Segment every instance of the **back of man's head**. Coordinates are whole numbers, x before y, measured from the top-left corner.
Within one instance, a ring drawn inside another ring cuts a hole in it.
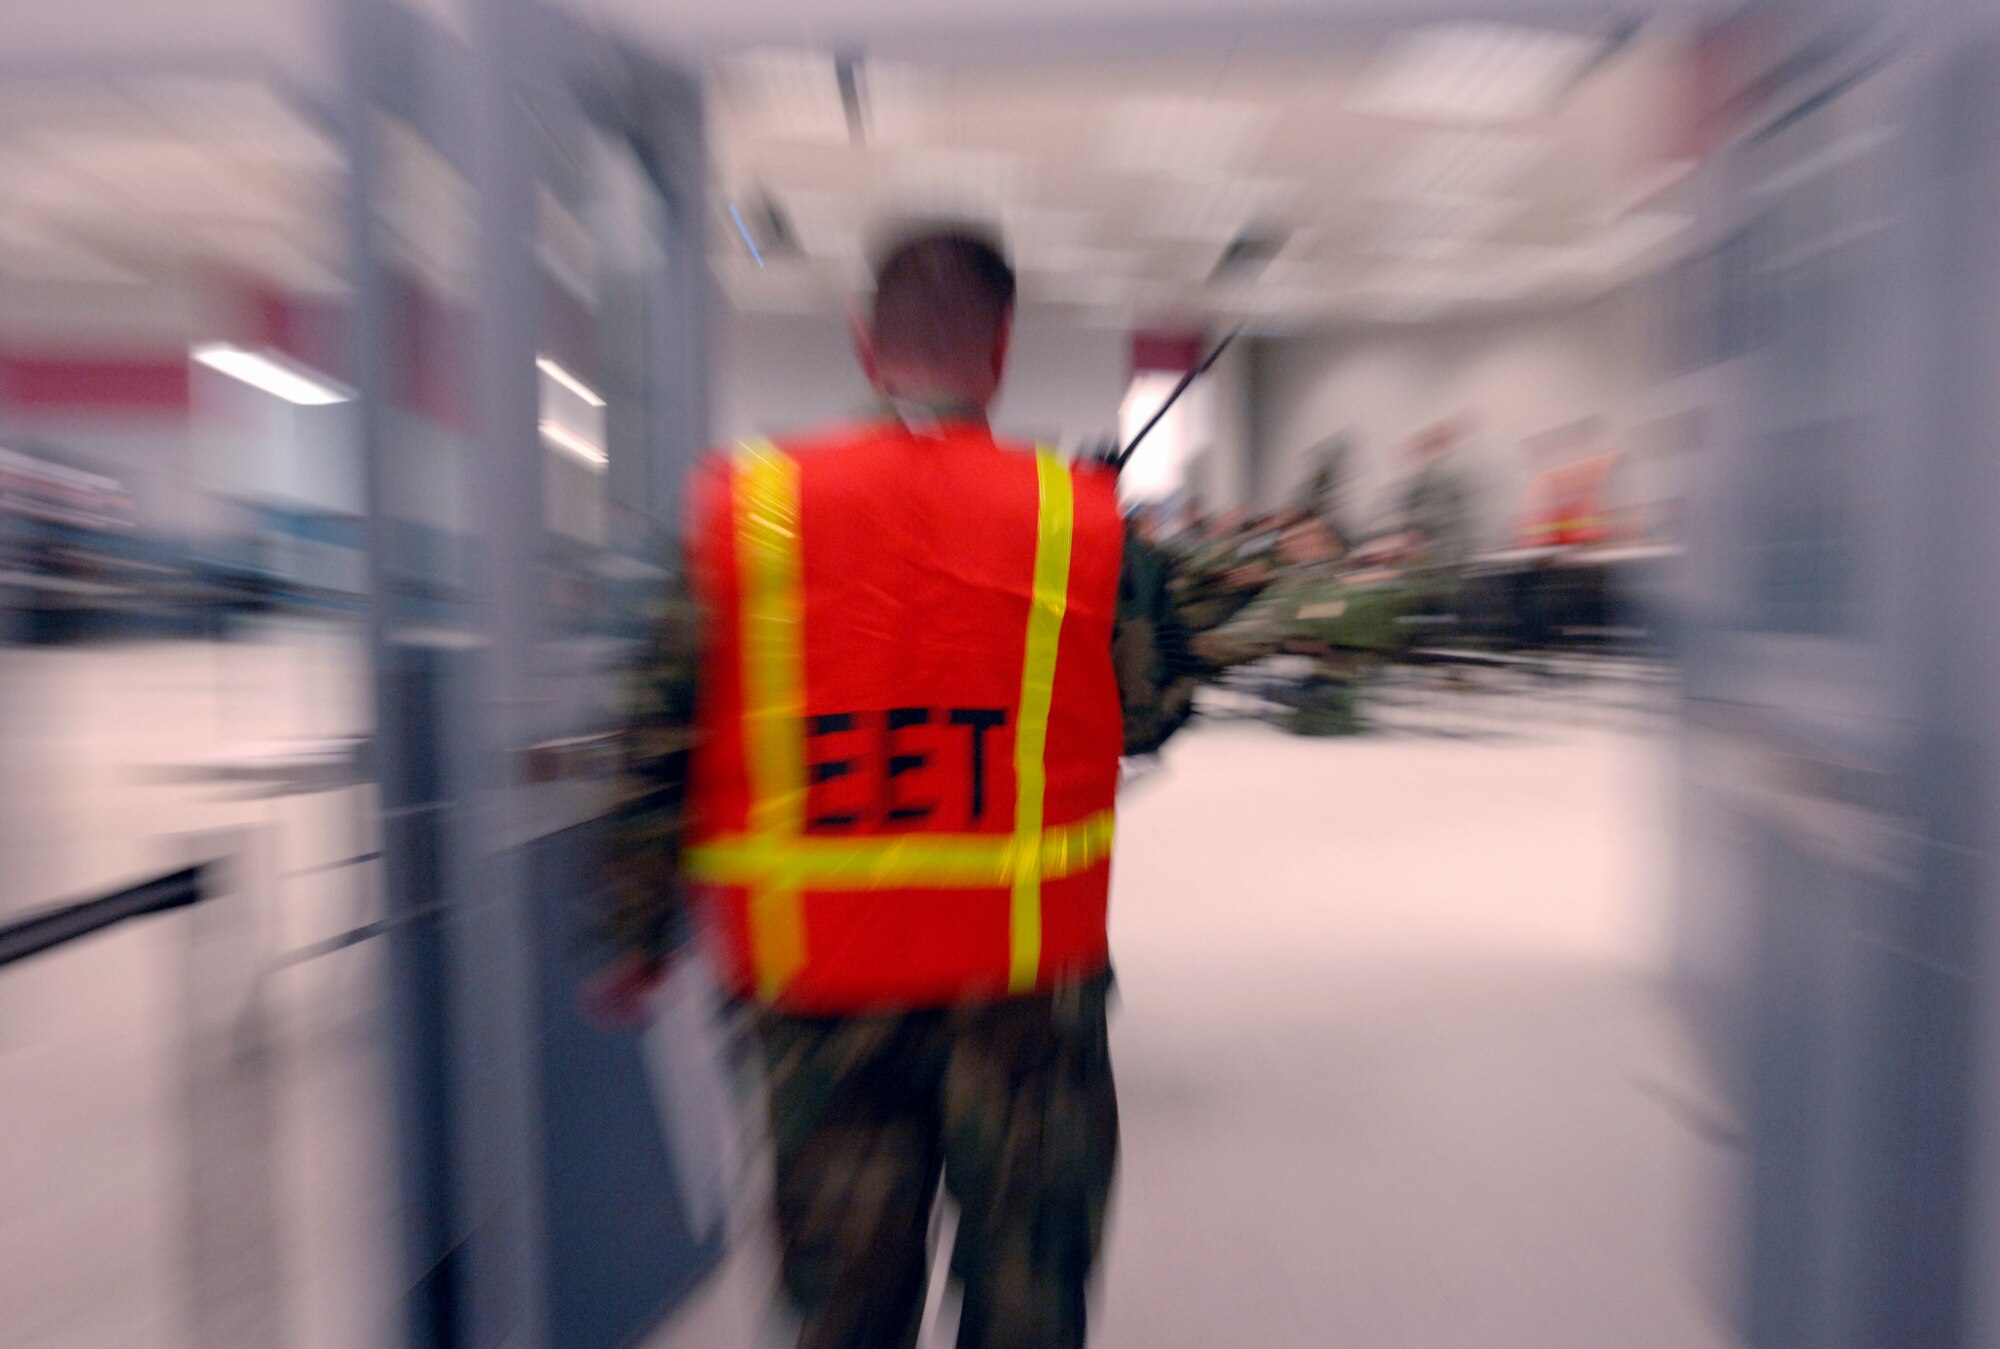
[[[969,226],[938,226],[906,232],[880,258],[875,268],[875,293],[868,328],[875,364],[884,375],[924,378],[946,385],[997,381],[1015,296],[1015,275],[996,242]]]

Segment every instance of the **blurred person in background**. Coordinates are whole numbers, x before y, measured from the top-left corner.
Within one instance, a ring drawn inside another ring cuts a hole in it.
[[[929,1279],[931,1211],[940,1179],[961,1211],[951,1265],[963,1295],[959,1343],[967,1349],[1061,1349],[1085,1342],[1086,1290],[1098,1253],[1119,1133],[1107,1042],[1109,853],[1120,754],[1154,751],[1187,717],[1196,680],[1159,567],[1120,521],[1111,471],[995,440],[986,420],[1008,358],[1015,278],[999,247],[976,229],[936,227],[909,232],[878,261],[872,311],[854,322],[857,355],[882,404],[878,416],[704,462],[693,483],[685,584],[670,596],[639,678],[623,745],[632,788],[611,859],[613,961],[585,993],[597,1018],[631,1019],[697,924],[728,990],[751,1017],[767,1077],[781,1279],[806,1349],[888,1349],[916,1344]]]
[[[1608,445],[1608,435],[1600,418],[1594,418],[1528,447],[1535,472],[1526,489],[1526,505],[1518,535],[1520,546],[1535,548],[1573,548],[1616,540],[1619,522],[1611,490],[1613,475],[1623,458]]]
[[[1346,555],[1337,535],[1323,519],[1300,512],[1287,516],[1273,550],[1269,581],[1252,601],[1225,622],[1192,638],[1193,653],[1208,667],[1225,668],[1291,649],[1297,640],[1296,621],[1299,608],[1326,594],[1336,594],[1345,577]]]
[[[1353,466],[1356,456],[1355,436],[1343,431],[1322,442],[1307,454],[1307,462],[1314,465],[1299,491],[1300,506],[1307,513],[1321,519],[1343,544],[1353,537]]]
[[[1459,450],[1465,435],[1457,421],[1445,421],[1418,434],[1410,441],[1409,454],[1415,466],[1403,496],[1402,517],[1406,529],[1414,533],[1417,564],[1440,571],[1461,569],[1473,553],[1472,494]]]

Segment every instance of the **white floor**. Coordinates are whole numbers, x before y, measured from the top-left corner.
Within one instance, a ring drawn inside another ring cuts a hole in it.
[[[1485,708],[1483,739],[1404,733],[1350,740],[1302,740],[1253,722],[1207,724],[1174,743],[1165,770],[1132,786],[1122,804],[1113,936],[1123,997],[1114,1029],[1125,1151],[1094,1343],[1102,1349],[1717,1349],[1733,1343],[1718,1313],[1732,1155],[1725,1118],[1661,987],[1670,931],[1664,741],[1633,718],[1583,719],[1522,698]],[[768,1313],[769,1257],[753,1229],[732,1268],[654,1341],[651,1349],[732,1349],[778,1342]],[[926,1344],[950,1344],[950,1311],[937,1313]]]
[[[0,970],[0,1343],[12,1349],[207,1349],[196,1284],[247,1298],[266,1321],[243,1342],[360,1349],[380,1343],[393,1285],[384,1235],[394,1231],[386,1117],[386,1067],[371,946],[358,947],[274,974],[259,990],[263,1018],[235,1020],[249,1000],[240,979],[273,954],[332,934],[375,912],[365,867],[275,878],[349,858],[358,850],[356,790],[280,798],[187,780],[192,772],[267,750],[271,742],[365,731],[367,694],[354,634],[300,626],[244,643],[159,642],[0,650],[0,915],[101,892],[196,860],[245,850],[247,888],[193,910],[150,918]],[[231,1060],[225,1101],[198,1102],[190,1072],[233,1050],[238,1024],[259,1028],[266,1053],[253,1064]],[[247,1115],[242,1139],[201,1138],[218,1108]],[[215,1184],[233,1141],[258,1156],[246,1175]],[[218,1191],[245,1211],[223,1215],[196,1207]],[[227,1249],[249,1239],[271,1250]]]
[[[1661,988],[1671,928],[1663,742],[1641,717],[1579,716],[1546,700],[1454,698],[1396,714],[1389,733],[1351,740],[1297,740],[1256,722],[1212,722],[1186,734],[1122,802],[1114,933],[1123,996],[1115,1027],[1125,1146],[1095,1343],[1103,1349],[1719,1349],[1731,1343],[1717,1315],[1733,1154],[1712,1140],[1729,1127]],[[9,969],[0,993],[0,1342],[54,1349],[216,1343],[190,1336],[188,1170],[206,1159],[186,1095],[187,1009],[216,1002],[181,914]],[[203,830],[255,828],[269,842],[266,872],[326,864],[354,851],[351,793],[274,802],[170,781],[168,770],[269,738],[330,736],[362,728],[366,693],[351,649],[294,637],[269,643],[0,652],[0,912],[93,891],[199,851]],[[274,1159],[262,1199],[283,1285],[269,1294],[291,1344],[367,1349],[393,1296],[382,1237],[391,1227],[382,1053],[366,947],[290,971],[271,984],[271,1064],[246,1097]],[[651,1349],[757,1349],[771,1338],[768,1250],[753,1207],[736,1258]],[[245,921],[270,951],[322,936],[358,916],[352,872],[288,881],[283,903]],[[948,1310],[930,1343],[949,1344]]]

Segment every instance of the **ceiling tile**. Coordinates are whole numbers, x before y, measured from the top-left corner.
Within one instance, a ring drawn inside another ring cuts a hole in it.
[[[1105,132],[1101,156],[1106,166],[1128,173],[1168,176],[1214,176],[1238,172],[1247,165],[1280,119],[1279,109],[1258,104],[1168,95],[1123,98],[1114,105]]]
[[[1506,192],[1548,154],[1553,145],[1549,135],[1516,131],[1456,130],[1425,133],[1413,142],[1408,153],[1393,165],[1373,187],[1374,196],[1391,199],[1420,199],[1438,196],[1479,196]]]
[[[1597,238],[1598,210],[1644,170],[1647,141],[1629,128],[1649,126],[1668,47],[1634,43],[1527,124],[1475,124],[1357,111],[1357,86],[1383,75],[1381,48],[1360,44],[1322,60],[1262,55],[1198,66],[1170,59],[920,69],[862,65],[861,88],[900,86],[902,132],[852,147],[831,120],[838,93],[830,58],[790,62],[792,96],[826,119],[824,143],[756,137],[736,101],[719,96],[717,163],[730,200],[749,201],[766,189],[787,207],[814,266],[790,274],[827,292],[827,269],[858,265],[856,239],[888,217],[909,213],[968,214],[1000,224],[1023,274],[1023,292],[1094,312],[1349,314],[1402,288],[1453,306],[1547,293],[1583,273],[1581,246]],[[1475,62],[1457,34],[1464,92],[1451,116],[1498,112],[1504,85],[1543,82],[1570,46],[1507,32]],[[1274,259],[1250,284],[1210,279],[1227,244],[1254,228],[1286,235]],[[1434,33],[1407,49],[1440,64],[1453,45]],[[723,231],[717,250],[743,249]],[[770,274],[753,283],[768,290],[782,282]]]
[[[833,57],[829,52],[798,49],[756,49],[726,59],[719,64],[717,82],[720,110],[733,130],[748,137],[820,143],[846,144],[849,139],[849,127]]]
[[[1167,184],[1154,196],[1155,208],[1145,221],[1148,231],[1158,237],[1226,243],[1252,225],[1283,220],[1302,196],[1300,183],[1274,179],[1242,179],[1179,182]]]
[[[1027,155],[1002,151],[924,147],[890,152],[884,192],[891,212],[954,214],[995,217],[1029,199],[1033,184],[1033,163]]]
[[[1458,23],[1426,26],[1390,38],[1363,75],[1351,106],[1376,115],[1430,120],[1474,122],[1516,120],[1548,112],[1557,96],[1574,80],[1599,49],[1602,40],[1586,35],[1502,24]]]

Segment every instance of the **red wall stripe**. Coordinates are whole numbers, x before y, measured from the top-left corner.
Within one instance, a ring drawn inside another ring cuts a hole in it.
[[[33,355],[0,352],[0,406],[18,410],[169,414],[186,415],[191,403],[191,380],[188,357],[113,357]]]
[[[1140,331],[1133,334],[1131,340],[1131,363],[1134,374],[1157,371],[1184,373],[1194,368],[1203,357],[1203,342],[1199,334]]]

